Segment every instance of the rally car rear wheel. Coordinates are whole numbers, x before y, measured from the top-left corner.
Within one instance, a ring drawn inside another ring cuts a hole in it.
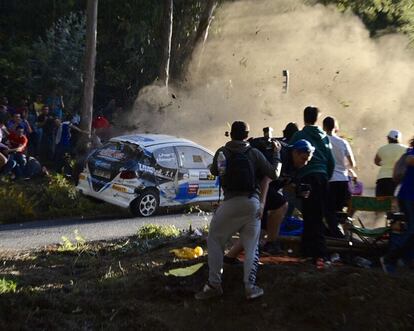
[[[159,203],[159,195],[157,191],[153,189],[147,189],[142,192],[137,199],[132,202],[130,207],[131,211],[135,216],[148,217],[154,215],[158,211]]]

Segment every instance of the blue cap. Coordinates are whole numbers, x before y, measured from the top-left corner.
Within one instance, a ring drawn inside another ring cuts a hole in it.
[[[315,147],[308,141],[304,139],[303,139],[296,141],[293,145],[289,146],[294,150],[296,150],[309,153],[313,153],[315,151]]]

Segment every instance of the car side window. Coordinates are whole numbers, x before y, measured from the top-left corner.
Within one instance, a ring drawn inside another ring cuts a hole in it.
[[[176,169],[178,168],[178,164],[175,152],[173,147],[161,147],[163,148],[156,149],[153,153],[153,154],[158,165],[164,168],[172,169]]]
[[[211,164],[213,160],[213,156],[206,152],[198,148],[187,146],[181,146],[177,147],[179,158],[180,166],[184,168],[193,169],[206,169]]]

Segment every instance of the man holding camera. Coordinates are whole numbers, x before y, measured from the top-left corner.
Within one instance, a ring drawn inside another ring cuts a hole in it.
[[[281,145],[273,141],[273,163],[268,162],[259,150],[252,148],[246,140],[249,133],[249,126],[246,122],[237,121],[232,124],[230,136],[232,140],[216,152],[210,171],[214,176],[219,176],[224,193],[224,200],[216,211],[211,221],[208,238],[208,253],[209,275],[208,283],[204,285],[203,289],[195,295],[196,299],[202,300],[222,295],[221,278],[225,245],[234,233],[239,232],[242,244],[245,252],[244,269],[244,278],[245,294],[247,299],[254,299],[263,295],[264,291],[256,285],[256,276],[258,265],[258,244],[260,233],[260,216],[261,212],[260,199],[260,184],[261,176],[266,176],[275,180],[280,174],[281,165],[279,155]],[[225,165],[223,169],[223,154],[225,158]]]
[[[262,197],[265,202],[264,210],[261,222],[261,228],[265,230],[267,235],[266,241],[261,250],[263,255],[279,255],[282,251],[279,242],[277,241],[279,234],[280,226],[286,213],[286,209],[287,201],[281,191],[283,189],[291,191],[298,197],[303,198],[307,198],[310,193],[309,185],[300,183],[297,177],[298,171],[307,164],[312,157],[315,149],[307,140],[299,140],[293,145],[284,147],[281,154],[282,164],[281,174],[278,179],[271,181],[266,196]],[[228,264],[236,264],[241,262],[237,258],[239,254],[243,251],[243,247],[239,239],[232,247],[224,257],[224,262]],[[266,188],[267,182],[262,181],[262,195]]]
[[[305,125],[303,129],[294,134],[290,143],[293,144],[301,139],[307,139],[316,149],[310,162],[299,171],[299,177],[302,183],[310,185],[310,196],[302,201],[302,211],[304,222],[304,229],[302,237],[302,254],[307,257],[312,257],[315,263],[318,268],[323,268],[328,257],[325,238],[324,234],[325,228],[323,221],[326,212],[328,181],[334,172],[335,163],[329,139],[326,133],[316,125],[320,112],[318,108],[313,106],[309,106],[304,109],[304,121]]]
[[[261,151],[266,158],[270,161],[271,153],[270,154],[272,140],[278,140],[282,146],[281,152],[282,166],[281,175],[276,181],[271,181],[268,177],[264,177],[261,182],[262,196],[264,207],[261,223],[261,227],[266,231],[266,240],[261,249],[261,254],[266,255],[277,255],[283,252],[278,239],[280,226],[288,210],[288,201],[285,195],[282,191],[285,188],[297,195],[302,197],[305,192],[299,191],[304,189],[296,179],[298,170],[308,163],[313,154],[314,148],[308,141],[302,140],[295,143],[292,147],[278,138],[272,138],[272,133],[273,129],[270,126],[263,128],[264,137],[259,138],[249,139],[250,144]],[[232,256],[231,253],[227,257]]]

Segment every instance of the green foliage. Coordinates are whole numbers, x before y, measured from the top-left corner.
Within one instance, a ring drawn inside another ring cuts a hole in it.
[[[6,185],[4,184],[0,186],[0,221],[13,220],[17,220],[30,218],[34,217],[35,213],[33,208],[34,202],[27,194],[11,184]]]
[[[59,252],[81,252],[85,249],[86,245],[86,241],[84,237],[79,234],[78,230],[75,230],[74,233],[76,242],[72,243],[68,237],[66,236],[61,236],[62,242],[59,246],[58,249]]]
[[[15,281],[4,279],[6,278],[2,278],[1,280],[0,278],[0,294],[11,293],[12,293],[16,292],[17,284]]]
[[[66,108],[71,110],[79,102],[84,44],[84,28],[85,18],[83,12],[86,6],[86,1],[67,0],[63,1],[45,0],[35,1],[7,1],[2,7],[2,11],[9,14],[0,16],[1,30],[0,35],[0,94],[9,96],[13,105],[19,99],[22,93],[29,93],[33,95],[40,92],[47,95],[53,86],[61,87],[65,100]],[[161,37],[162,1],[135,0],[131,1],[106,0],[99,2],[98,13],[98,33],[95,101],[102,106],[113,98],[124,101],[130,104],[134,101],[140,88],[154,81],[158,75],[161,56]],[[190,45],[206,2],[201,0],[174,0],[174,16],[171,71],[173,76],[177,76],[182,71],[183,61],[192,50]]]
[[[407,34],[412,42],[414,42],[414,3],[410,0],[320,0],[320,2],[326,5],[329,4],[334,4],[342,11],[350,10],[360,17],[370,31],[372,35],[376,35],[379,31],[388,31],[392,32],[399,31]]]
[[[138,238],[143,240],[164,239],[169,239],[177,237],[180,235],[180,230],[178,229],[173,225],[161,225],[151,224],[147,224],[138,229],[137,234]]]
[[[120,214],[124,213],[123,209],[106,204],[98,204],[83,196],[77,191],[72,183],[61,174],[53,174],[51,177],[27,182],[17,182],[3,183],[0,187],[0,223],[10,222],[18,220],[21,221],[32,219],[43,219],[74,216],[75,217],[86,216],[93,216],[113,214],[117,211]]]
[[[46,33],[45,38],[39,38],[33,45],[32,59],[30,64],[32,72],[31,86],[33,90],[50,92],[53,88],[58,87],[65,98],[66,107],[70,109],[75,105],[80,104],[80,99],[82,84],[82,67],[83,56],[85,49],[85,40],[86,18],[84,13],[70,13],[70,14],[58,20]]]

